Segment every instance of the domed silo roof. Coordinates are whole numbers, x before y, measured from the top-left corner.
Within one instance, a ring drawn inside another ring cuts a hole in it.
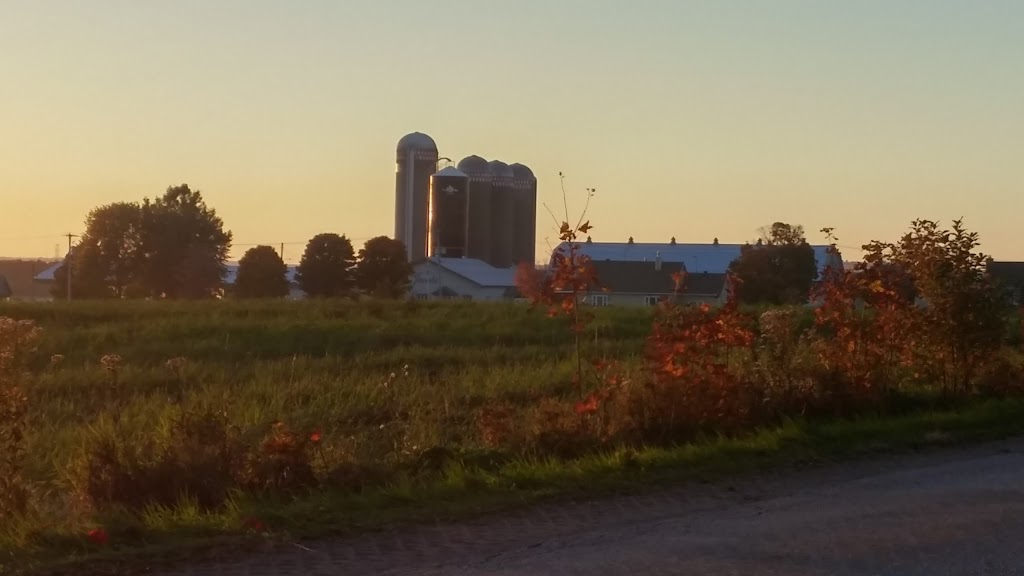
[[[464,178],[468,176],[463,172],[454,167],[448,166],[437,172],[432,176],[439,177],[460,177]]]
[[[418,132],[407,134],[407,135],[400,139],[397,148],[400,151],[408,149],[430,150],[437,151],[437,146],[433,139],[428,135]]]
[[[484,158],[474,155],[465,157],[458,163],[457,168],[461,171],[467,174],[483,174],[488,173],[488,163]]]
[[[490,173],[497,177],[510,178],[514,178],[514,173],[511,167],[504,163],[498,160],[492,160],[488,165]]]
[[[533,173],[530,168],[522,164],[518,163],[516,163],[509,165],[517,179],[536,179]]]

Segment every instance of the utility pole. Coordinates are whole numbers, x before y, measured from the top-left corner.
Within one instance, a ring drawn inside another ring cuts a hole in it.
[[[279,253],[282,260],[283,262],[284,260],[284,245],[283,241],[280,245],[280,251]]]
[[[66,293],[67,301],[70,302],[72,295],[72,261],[71,256],[72,242],[72,238],[77,237],[77,236],[70,233],[66,235],[68,239],[68,251],[65,259],[66,279],[67,280]]]

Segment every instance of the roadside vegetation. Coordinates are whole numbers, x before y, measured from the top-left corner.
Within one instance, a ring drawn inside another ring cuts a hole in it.
[[[225,543],[261,542],[366,529],[394,522],[470,513],[567,494],[597,493],[665,480],[704,478],[764,466],[961,439],[988,438],[1024,431],[1024,369],[1020,317],[988,279],[974,234],[920,221],[896,244],[873,243],[857,271],[834,270],[807,291],[813,306],[740,304],[734,297],[721,307],[676,305],[671,298],[652,309],[596,309],[579,304],[581,295],[601,288],[586,257],[572,248],[556,258],[549,274],[520,270],[521,290],[533,305],[364,300],[105,301],[0,306],[0,562],[13,569],[62,565],[79,574],[83,562],[119,562],[131,557]],[[562,225],[562,239],[572,245],[590,224]],[[372,288],[391,296],[395,283],[373,282]]]

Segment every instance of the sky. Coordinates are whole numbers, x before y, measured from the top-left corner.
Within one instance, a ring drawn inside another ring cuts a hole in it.
[[[404,134],[418,130],[434,137],[442,156],[457,160],[471,154],[529,165],[538,177],[539,199],[561,219],[564,212],[559,174],[563,173],[570,217],[579,216],[589,188],[597,189],[588,210],[595,241],[618,241],[741,242],[755,239],[760,228],[777,220],[805,226],[810,242],[823,242],[822,227],[833,227],[848,260],[869,240],[896,240],[916,217],[949,222],[958,217],[980,235],[982,251],[999,259],[1024,261],[1024,242],[1018,232],[1024,201],[1024,4],[1015,0],[700,1],[670,0],[367,1],[333,0],[0,0],[0,256],[63,256],[67,233],[82,233],[88,210],[107,203],[160,196],[168,186],[184,183],[200,191],[234,234],[234,259],[254,244],[285,245],[285,260],[296,263],[307,239],[320,232],[345,233],[357,245],[376,235],[394,235],[395,144]],[[538,209],[538,258],[555,244],[555,221],[543,206]]]

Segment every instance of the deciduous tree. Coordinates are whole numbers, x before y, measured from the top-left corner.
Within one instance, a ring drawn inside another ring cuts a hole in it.
[[[141,280],[146,292],[153,297],[198,299],[212,297],[220,292],[225,271],[225,263],[232,239],[232,232],[223,230],[223,223],[214,210],[206,205],[199,191],[193,191],[185,184],[167,189],[163,196],[152,201],[146,198],[142,205],[142,228],[141,257],[143,261]]]
[[[69,256],[72,268],[72,297],[78,299],[120,298],[134,296],[139,288],[142,261],[141,244],[143,235],[141,206],[134,202],[118,202],[93,209],[86,218],[86,231]],[[55,272],[55,285],[52,290],[54,297],[65,297],[67,288],[67,270],[66,263]]]
[[[817,265],[813,249],[804,239],[802,227],[776,222],[768,229],[762,229],[762,237],[759,245],[742,247],[740,257],[731,263],[729,269],[737,278],[737,298],[743,303],[797,304],[805,302],[817,273]]]
[[[368,240],[359,252],[356,268],[356,277],[359,288],[365,293],[380,298],[398,299],[404,296],[408,291],[413,270],[407,258],[405,246],[402,242],[382,235]]]
[[[935,221],[920,219],[912,222],[911,229],[896,243],[873,242],[865,246],[865,265],[868,269],[886,267],[901,269],[909,273],[916,293],[922,300],[920,324],[913,336],[924,348],[918,351],[943,367],[941,373],[935,375],[955,390],[966,388],[973,380],[982,364],[989,359],[996,349],[991,343],[1000,341],[1004,327],[1003,318],[1007,310],[1005,302],[987,273],[987,255],[978,252],[978,233],[967,231],[961,220],[955,220],[951,230],[941,228]]]
[[[533,306],[542,305],[547,306],[549,317],[565,316],[569,319],[574,341],[576,368],[572,384],[582,392],[583,383],[583,334],[593,317],[592,310],[581,309],[581,300],[594,289],[602,290],[590,256],[584,253],[579,241],[581,235],[586,235],[594,228],[586,217],[590,201],[597,191],[588,187],[586,204],[575,225],[570,224],[567,199],[564,184],[564,176],[559,173],[562,184],[563,204],[565,208],[565,218],[558,227],[561,244],[553,253],[547,273],[541,274],[533,267],[523,262],[517,269],[515,277],[517,289],[522,297],[530,300]]]
[[[262,245],[248,249],[240,260],[232,292],[238,298],[280,298],[286,296],[289,292],[287,277],[287,267],[277,251],[269,246]]]
[[[316,298],[347,297],[352,296],[355,285],[354,267],[356,262],[354,250],[350,240],[346,236],[333,233],[323,233],[315,236],[308,242],[297,270],[296,278],[301,288],[308,296]]]

